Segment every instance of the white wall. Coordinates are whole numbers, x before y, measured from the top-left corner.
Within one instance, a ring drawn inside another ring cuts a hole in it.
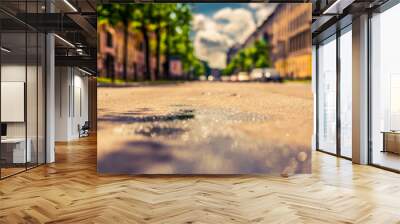
[[[68,136],[69,130],[69,122],[68,124],[69,118],[69,97],[68,92],[69,94],[70,79],[69,68],[65,67],[56,67],[55,70],[55,141],[66,141],[70,138]]]
[[[83,125],[85,121],[88,121],[88,78],[84,76],[84,73],[80,72],[77,68],[67,67],[56,67],[56,82],[55,105],[55,112],[56,126],[55,141],[69,141],[79,138],[78,125]]]
[[[80,70],[75,69],[74,72],[74,83],[73,81],[74,89],[74,107],[75,113],[73,113],[72,126],[73,127],[72,131],[72,135],[76,137],[78,137],[79,133],[77,128],[78,124],[82,126],[86,120],[87,122],[88,120],[88,78],[84,76],[81,76],[84,74],[79,71]]]

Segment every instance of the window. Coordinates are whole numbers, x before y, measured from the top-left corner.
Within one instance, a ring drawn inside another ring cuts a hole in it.
[[[0,78],[1,106],[0,104],[2,137],[0,147],[0,178],[4,178],[11,175],[18,173],[45,163],[45,72],[44,68],[45,62],[45,35],[32,28],[32,29],[17,21],[15,21],[4,14],[0,13],[0,17],[5,18],[16,23],[5,23],[1,24],[0,33],[0,45],[1,49],[0,66]],[[28,13],[34,13],[41,8],[36,5],[41,4],[40,1],[30,2],[27,8],[26,3],[20,2],[21,9],[26,9]]]
[[[295,35],[295,36],[290,38],[289,43],[289,49],[292,53],[293,52],[304,49],[310,46],[310,32],[308,31],[304,31],[302,32]]]
[[[321,150],[332,153],[336,153],[336,40],[336,36],[333,36],[319,46],[318,51],[318,114],[318,148]]]
[[[351,25],[347,29],[343,30],[340,39],[340,123],[340,148],[341,156],[352,158],[352,38]]]
[[[400,105],[399,101],[400,97],[400,65],[398,55],[400,51],[399,38],[400,40],[400,33],[396,28],[400,19],[400,4],[399,4],[379,14],[375,14],[371,19],[371,27],[372,31],[371,44],[371,68],[371,96],[370,100],[371,108],[370,114],[371,126],[372,153],[370,155],[373,164],[397,170],[400,170]]]

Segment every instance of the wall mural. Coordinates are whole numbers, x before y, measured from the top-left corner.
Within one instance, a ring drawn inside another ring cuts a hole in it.
[[[232,3],[214,4],[170,4],[106,4],[98,6],[98,35],[99,39],[98,56],[98,172],[112,174],[266,174],[289,175],[311,172],[311,147],[313,115],[313,96],[311,90],[311,4]]]

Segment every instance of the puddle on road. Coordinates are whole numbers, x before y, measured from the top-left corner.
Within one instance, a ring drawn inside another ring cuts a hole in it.
[[[160,137],[177,138],[181,137],[183,141],[202,142],[207,141],[212,137],[229,135],[236,136],[238,130],[229,130],[229,124],[239,124],[245,122],[259,123],[267,120],[267,117],[260,114],[247,112],[235,111],[227,109],[200,109],[186,108],[165,115],[143,116],[135,117],[135,121],[142,124],[138,126],[134,125],[130,132],[131,134],[154,138]]]
[[[135,134],[137,134],[148,137],[161,137],[159,136],[166,137],[176,137],[186,131],[182,128],[170,127],[163,125],[151,125],[146,127],[141,126],[135,130]]]
[[[193,119],[195,117],[194,112],[193,110],[179,110],[179,111],[172,113],[171,113],[164,115],[144,115],[140,112],[134,111],[130,111],[121,113],[117,113],[107,114],[98,118],[98,121],[105,122],[120,123],[124,124],[141,123],[164,122],[178,121],[185,120]]]
[[[256,113],[238,111],[220,108],[196,108],[196,109],[187,107],[164,115],[140,115],[130,112],[104,118],[100,119],[109,119],[108,121],[121,123],[122,125],[114,129],[118,133],[136,136],[138,135],[155,140],[174,139],[182,144],[196,144],[205,145],[209,144],[222,145],[214,142],[215,139],[226,138],[232,139],[232,143],[229,148],[239,144],[254,145],[254,140],[244,133],[240,131],[232,125],[239,125],[242,123],[259,124],[268,120],[266,116]]]
[[[256,113],[238,111],[227,109],[205,109],[201,110],[201,109],[197,111],[196,116],[201,120],[215,122],[239,123],[246,122],[263,122],[268,120],[268,117],[264,115]]]

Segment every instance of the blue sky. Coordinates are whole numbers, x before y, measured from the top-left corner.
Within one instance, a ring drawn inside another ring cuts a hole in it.
[[[224,7],[238,8],[247,7],[248,4],[246,3],[193,3],[193,9],[194,13],[200,13],[205,14],[210,16],[221,9],[226,8]]]
[[[203,60],[208,61],[211,67],[216,68],[224,68],[226,60],[226,53],[229,48],[236,44],[241,44],[273,11],[278,4],[266,3],[194,3],[193,6],[194,17],[192,22],[193,28],[193,32],[192,36],[197,57]]]

